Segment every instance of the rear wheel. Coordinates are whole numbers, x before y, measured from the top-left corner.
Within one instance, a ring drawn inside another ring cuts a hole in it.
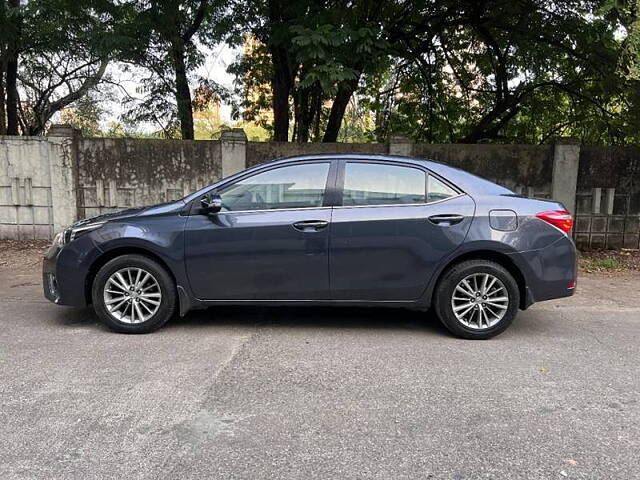
[[[513,276],[502,266],[492,261],[478,259],[466,261],[451,267],[443,276],[438,285],[435,295],[435,306],[436,314],[445,326],[455,335],[470,339],[488,339],[504,331],[514,320],[518,310],[519,300],[519,288]]]
[[[146,333],[158,329],[172,317],[176,308],[176,296],[174,282],[165,269],[156,262],[144,256],[138,255],[123,255],[108,262],[97,272],[92,289],[92,297],[94,308],[99,318],[111,329],[123,333]]]

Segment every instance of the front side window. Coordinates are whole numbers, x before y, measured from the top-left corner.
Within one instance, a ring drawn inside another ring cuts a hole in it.
[[[306,208],[322,207],[330,164],[328,162],[287,166],[263,172],[241,180],[218,192],[222,200],[222,211],[270,210],[277,209]]]
[[[343,199],[343,206],[376,205],[395,205],[425,203],[426,173],[420,169],[409,167],[383,164],[347,162],[345,168]]]

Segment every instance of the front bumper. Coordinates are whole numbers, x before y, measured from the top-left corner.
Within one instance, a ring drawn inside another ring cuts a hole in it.
[[[43,290],[45,298],[58,305],[84,306],[88,305],[86,288],[90,265],[97,254],[96,248],[92,241],[87,238],[83,237],[69,244],[63,245],[52,245],[46,253],[43,259]]]

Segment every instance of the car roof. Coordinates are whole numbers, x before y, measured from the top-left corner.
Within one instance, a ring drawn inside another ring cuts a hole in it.
[[[280,158],[261,164],[262,166],[283,163],[299,162],[324,159],[331,160],[339,159],[342,160],[373,160],[413,164],[423,166],[457,186],[465,192],[470,194],[483,195],[506,195],[513,194],[514,192],[493,182],[459,168],[448,165],[435,161],[422,158],[395,155],[383,154],[343,153],[323,153],[319,154],[298,155]]]
[[[464,192],[472,196],[485,195],[514,195],[512,191],[495,183],[458,168],[434,161],[421,158],[383,154],[341,153],[320,153],[316,154],[300,155],[279,158],[253,166],[224,178],[213,184],[200,189],[185,197],[183,201],[188,202],[196,198],[212,188],[216,188],[222,182],[227,182],[251,172],[260,170],[264,168],[277,165],[316,160],[371,160],[386,161],[418,165],[424,167],[453,184]]]

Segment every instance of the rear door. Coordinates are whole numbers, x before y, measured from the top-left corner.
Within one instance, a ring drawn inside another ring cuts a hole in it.
[[[442,179],[416,165],[394,162],[347,160],[340,162],[337,185],[338,191],[338,206],[334,207],[330,237],[330,249],[329,258],[332,298],[338,300],[403,301],[419,299],[440,259],[452,252],[464,239],[471,223],[475,208],[473,200]]]

